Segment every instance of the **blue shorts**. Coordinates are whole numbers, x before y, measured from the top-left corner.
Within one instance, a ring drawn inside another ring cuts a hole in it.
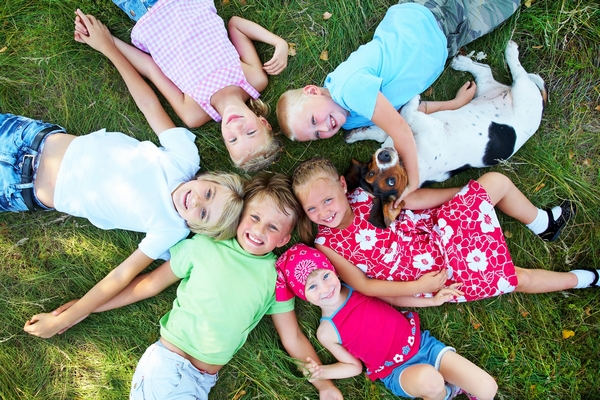
[[[434,366],[438,371],[440,366],[442,356],[448,351],[455,351],[455,349],[444,344],[429,334],[429,331],[422,331],[419,351],[411,358],[406,362],[397,367],[387,376],[381,380],[387,388],[393,392],[397,396],[409,398],[415,398],[405,392],[401,384],[401,375],[405,369],[411,366],[422,364],[428,364]]]
[[[128,15],[130,19],[137,22],[158,0],[112,0],[114,4],[120,8]]]
[[[215,384],[218,379],[218,374],[213,375],[201,372],[188,360],[166,348],[159,340],[148,348],[139,361],[133,377],[130,395],[130,400],[161,400],[174,398],[179,399],[198,399],[207,400],[209,391]]]
[[[26,157],[33,157],[33,171],[37,170],[38,155],[43,149],[43,140],[37,151],[30,147],[37,134],[44,129],[55,126],[57,129],[51,131],[47,134],[66,132],[62,127],[21,116],[17,116],[10,114],[0,114],[0,212],[19,212],[28,210],[22,195],[22,190],[33,188],[33,181],[28,183],[22,183],[23,164]],[[37,202],[37,207],[43,209],[50,209]]]

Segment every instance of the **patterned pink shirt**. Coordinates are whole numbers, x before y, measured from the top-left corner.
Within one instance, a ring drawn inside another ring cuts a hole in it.
[[[332,249],[364,272],[369,278],[394,281],[412,281],[429,272],[448,268],[447,285],[456,282],[464,283],[461,289],[465,295],[456,301],[471,301],[494,296],[513,291],[518,283],[515,268],[493,207],[487,193],[478,182],[472,181],[451,200],[437,208],[417,211],[404,210],[388,229],[378,229],[368,222],[372,204],[370,196],[360,188],[347,195],[354,214],[354,221],[348,228],[339,230],[320,226],[315,242]],[[432,293],[425,293],[420,296],[431,297]]]
[[[213,0],[160,0],[135,24],[131,35],[132,43],[141,50],[150,54],[163,73],[183,92],[190,96],[217,122],[221,121],[221,116],[210,104],[210,98],[214,93],[227,86],[239,86],[253,98],[258,98],[259,94],[247,81],[242,70],[238,53],[230,41],[223,20],[217,15]]]

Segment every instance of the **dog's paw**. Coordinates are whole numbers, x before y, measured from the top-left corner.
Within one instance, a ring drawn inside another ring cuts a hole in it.
[[[518,46],[514,41],[510,40],[507,45],[505,52],[506,59],[507,58],[513,58],[518,59],[519,55]]]
[[[354,143],[358,141],[367,140],[374,140],[379,142],[383,142],[387,139],[388,135],[380,128],[375,125],[370,126],[358,128],[348,131],[344,135],[344,139],[346,143]]]
[[[418,108],[420,103],[420,95],[416,95],[407,103],[401,108],[400,113],[410,126],[413,122],[415,117],[415,113],[418,112]]]
[[[458,55],[452,60],[451,64],[451,68],[458,71],[468,71],[470,66],[474,63],[473,62],[469,57]]]

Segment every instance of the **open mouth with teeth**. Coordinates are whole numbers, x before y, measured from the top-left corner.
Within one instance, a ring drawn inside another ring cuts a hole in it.
[[[247,233],[246,236],[247,241],[252,244],[256,246],[262,246],[264,243],[264,241],[263,241],[251,234]]]
[[[330,124],[331,130],[333,130],[337,127],[337,123],[335,119],[334,120],[333,116],[330,116]]]
[[[186,210],[189,209],[189,204],[191,197],[191,191],[189,191],[184,195],[183,204]]]
[[[335,291],[335,287],[333,290],[326,295],[321,298],[323,300],[327,300],[331,299],[334,295]]]
[[[328,224],[333,222],[337,214],[338,213],[335,213],[333,214],[329,217],[328,218],[324,218],[323,221]]]

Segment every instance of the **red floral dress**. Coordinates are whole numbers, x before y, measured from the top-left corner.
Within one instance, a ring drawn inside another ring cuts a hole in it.
[[[448,268],[448,278],[446,285],[461,281],[464,295],[455,301],[471,301],[499,295],[513,291],[517,285],[516,272],[494,209],[487,193],[478,182],[472,181],[441,207],[417,211],[404,210],[388,229],[378,229],[368,222],[372,201],[369,195],[360,188],[347,195],[354,214],[354,221],[348,228],[340,230],[320,226],[315,243],[329,247],[362,270],[369,278],[394,281],[412,281],[429,272]],[[433,293],[424,293],[418,296],[431,297]]]

